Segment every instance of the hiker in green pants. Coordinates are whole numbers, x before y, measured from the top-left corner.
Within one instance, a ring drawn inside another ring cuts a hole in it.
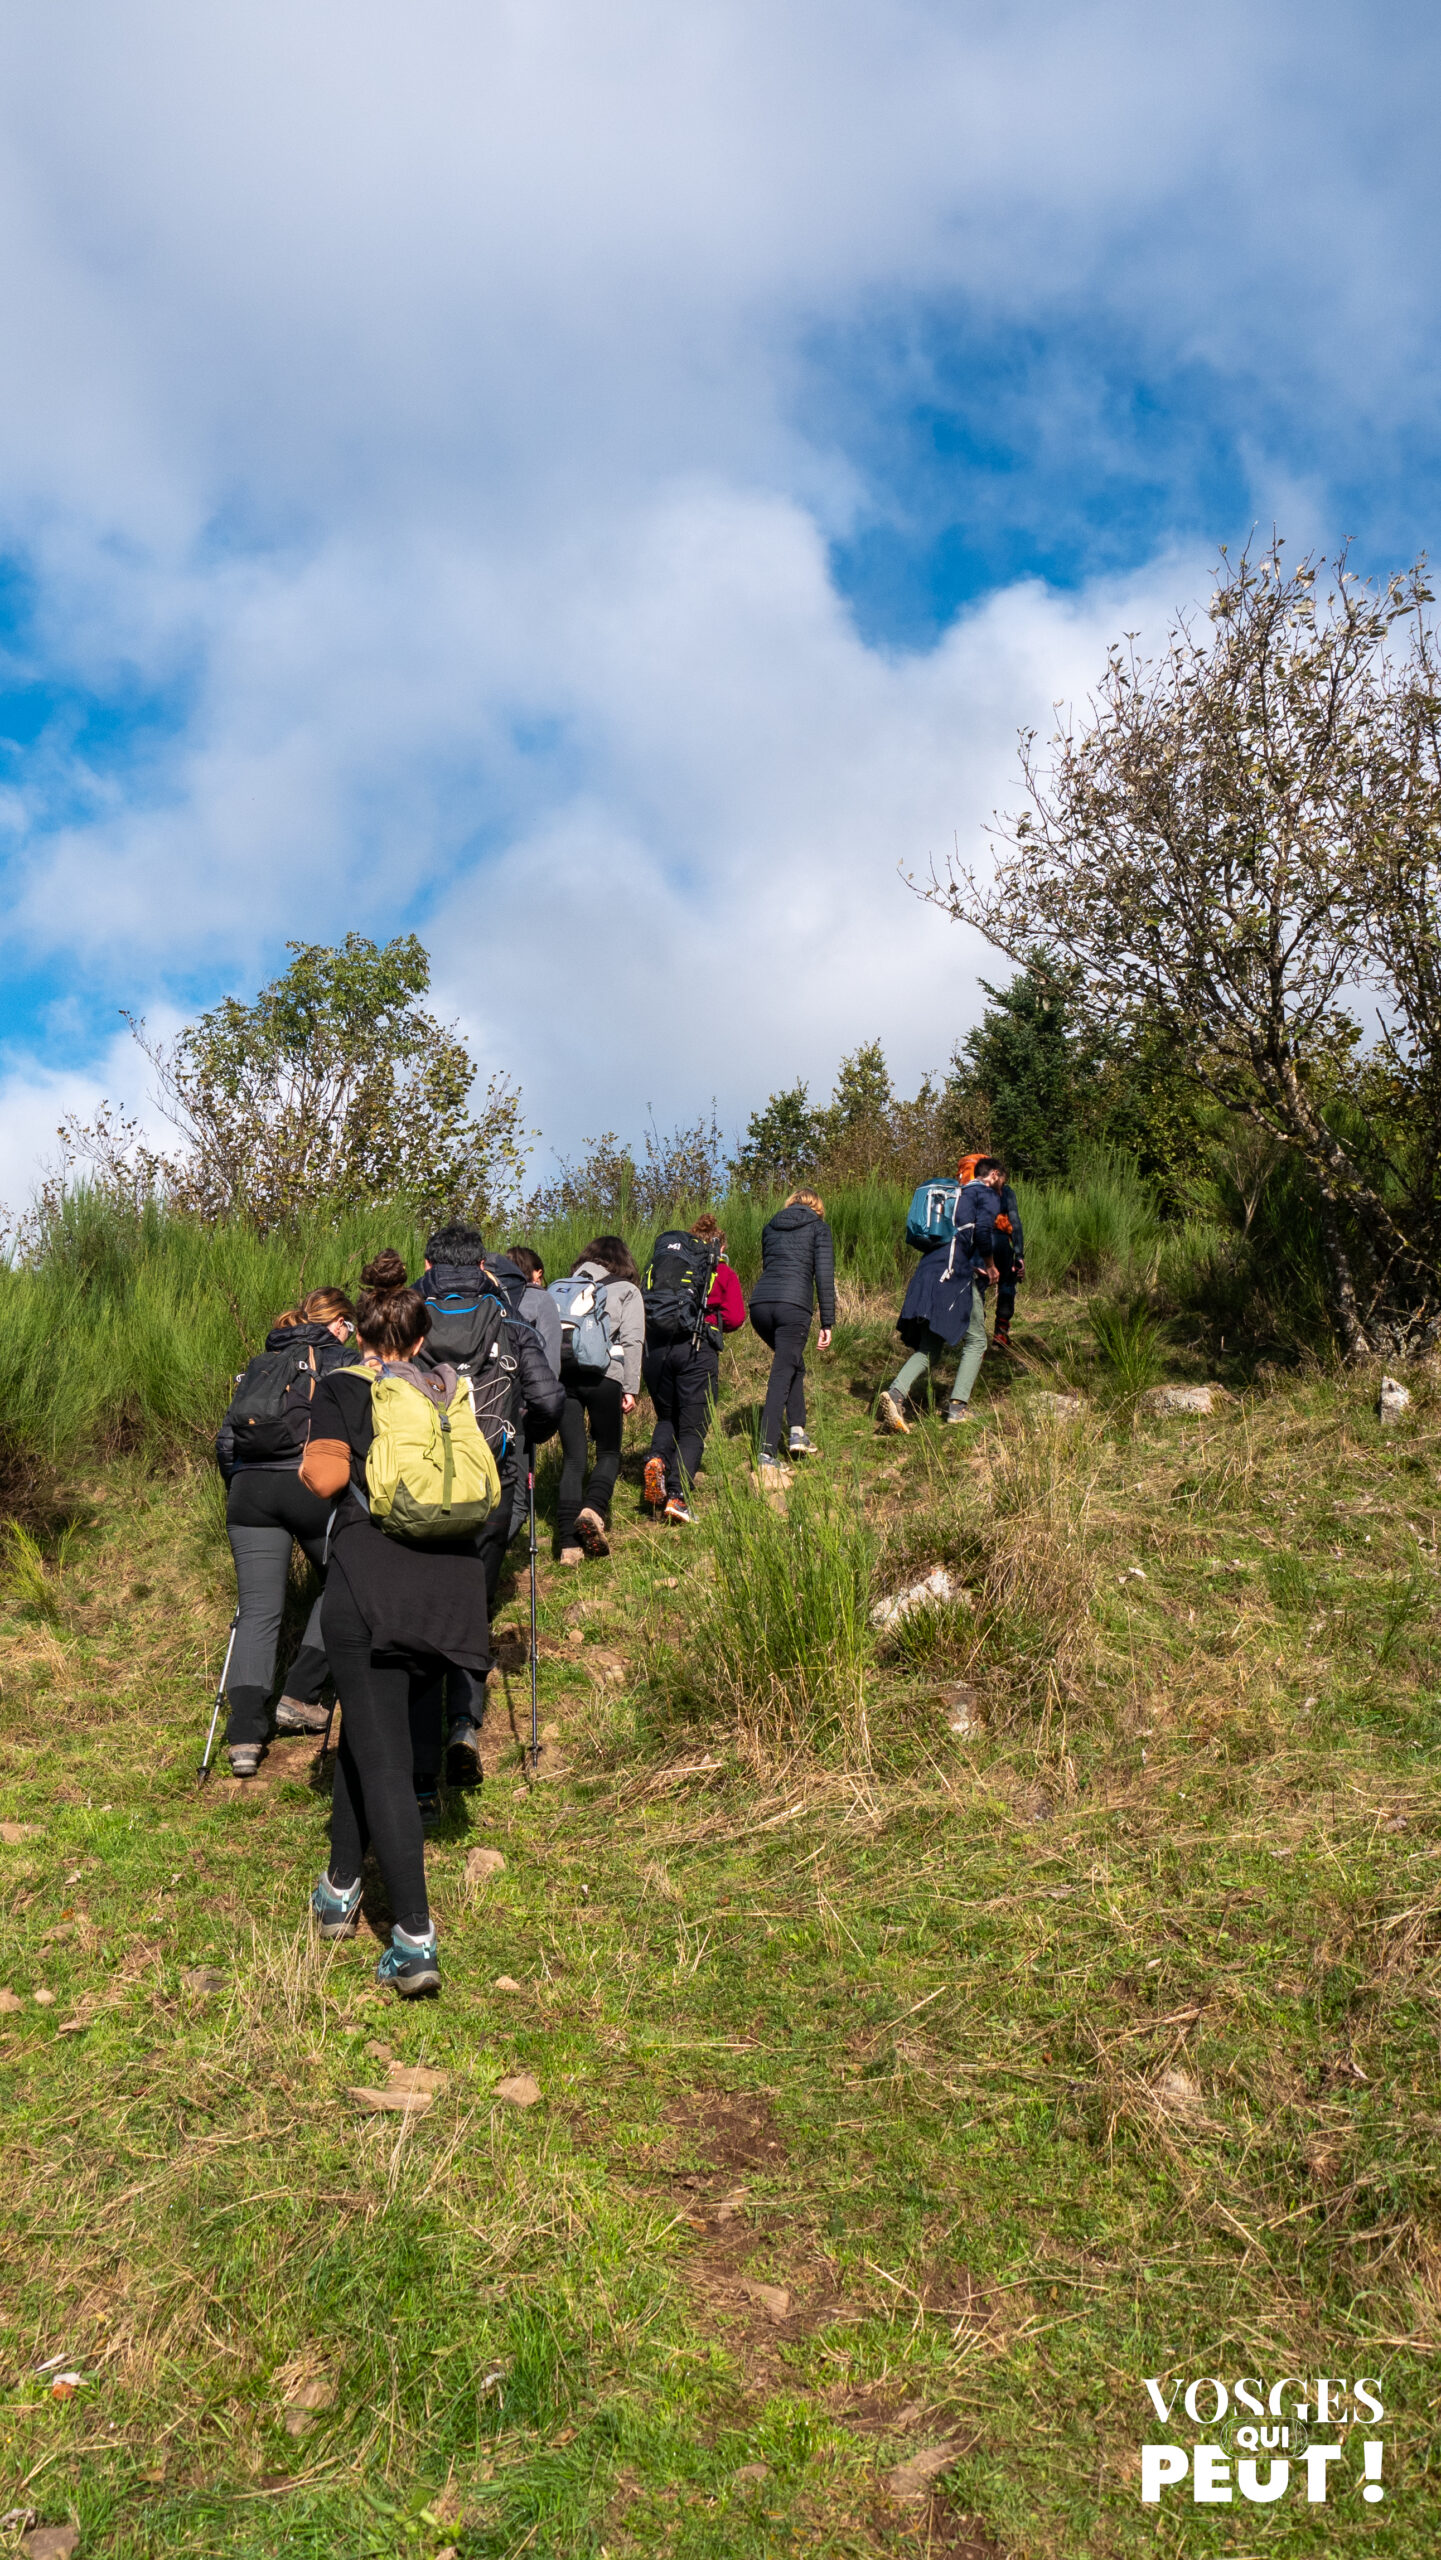
[[[959,1348],[960,1359],[945,1417],[948,1424],[962,1423],[969,1418],[971,1395],[986,1349],[983,1285],[999,1276],[992,1254],[998,1193],[1005,1171],[994,1159],[982,1158],[957,1197],[953,1238],[924,1257],[912,1278],[897,1327],[910,1355],[876,1404],[881,1429],[891,1433],[909,1432],[904,1402],[933,1365]]]

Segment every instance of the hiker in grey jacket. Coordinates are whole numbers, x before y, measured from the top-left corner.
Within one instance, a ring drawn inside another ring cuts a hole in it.
[[[759,1463],[763,1470],[777,1465],[777,1446],[783,1427],[788,1426],[787,1454],[796,1458],[816,1453],[806,1431],[804,1350],[812,1319],[813,1301],[818,1302],[820,1321],[818,1348],[828,1350],[835,1319],[834,1244],[821,1199],[816,1194],[798,1190],[768,1222],[762,1233],[762,1271],[750,1294],[751,1325],[774,1352],[762,1416]]]
[[[563,1458],[557,1513],[556,1552],[562,1565],[579,1565],[586,1554],[600,1558],[609,1554],[608,1527],[611,1503],[619,1468],[624,1418],[635,1409],[641,1382],[645,1321],[640,1275],[622,1238],[603,1235],[592,1240],[575,1265],[573,1276],[605,1283],[605,1314],[613,1342],[610,1375],[591,1379],[563,1361],[560,1375],[567,1396],[559,1427]],[[595,1445],[595,1457],[587,1478],[587,1425]]]

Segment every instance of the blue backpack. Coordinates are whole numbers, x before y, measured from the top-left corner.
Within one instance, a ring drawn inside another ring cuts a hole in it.
[[[959,1181],[947,1177],[920,1183],[914,1192],[907,1215],[906,1238],[908,1245],[919,1251],[928,1251],[950,1240],[954,1232],[956,1206],[961,1190]]]
[[[611,1363],[617,1347],[613,1324],[606,1307],[606,1283],[590,1277],[574,1275],[549,1283],[549,1293],[559,1309],[562,1331],[562,1369],[574,1369],[581,1377],[592,1381],[611,1375]]]

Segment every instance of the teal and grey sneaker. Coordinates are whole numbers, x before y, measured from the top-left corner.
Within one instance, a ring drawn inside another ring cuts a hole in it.
[[[968,1402],[963,1401],[959,1402],[953,1400],[949,1403],[944,1417],[947,1425],[963,1424],[972,1418],[971,1408]]]
[[[355,1930],[363,1885],[359,1878],[346,1887],[333,1884],[328,1875],[322,1874],[312,1895],[311,1910],[320,1938],[328,1940],[343,1938]]]
[[[441,1985],[436,1934],[433,1927],[421,1938],[412,1937],[398,1927],[393,1928],[391,1943],[380,1959],[376,1969],[376,1981],[393,1985],[401,1996],[407,1998],[439,1991]]]
[[[803,1427],[793,1427],[789,1432],[788,1454],[793,1457],[802,1457],[820,1454],[816,1444],[811,1440]]]

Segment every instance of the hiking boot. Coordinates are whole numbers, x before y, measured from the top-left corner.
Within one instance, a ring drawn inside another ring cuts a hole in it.
[[[282,1696],[276,1708],[275,1728],[278,1735],[324,1734],[330,1720],[329,1710],[322,1704]]]
[[[972,1417],[970,1403],[953,1401],[948,1404],[944,1418],[945,1423],[949,1425],[966,1423]]]
[[[258,1773],[265,1746],[258,1744],[234,1744],[227,1747],[232,1777],[238,1778],[252,1778]]]
[[[559,1552],[557,1561],[563,1567],[579,1567],[584,1561],[584,1550],[578,1545],[573,1544],[562,1548]]]
[[[587,1506],[580,1511],[575,1524],[576,1534],[586,1555],[594,1559],[608,1557],[611,1551],[604,1521],[595,1510]]]
[[[889,1390],[881,1392],[877,1400],[876,1415],[881,1429],[890,1434],[908,1435],[911,1427],[904,1414],[901,1404]]]
[[[390,1945],[382,1955],[376,1967],[376,1980],[383,1985],[393,1985],[403,1999],[438,1992],[441,1986],[436,1934],[433,1925],[423,1938],[411,1937],[397,1927],[393,1931]]]
[[[658,1513],[664,1506],[666,1499],[666,1471],[664,1459],[658,1455],[652,1455],[645,1460],[643,1500],[653,1513]]]
[[[665,1505],[663,1517],[666,1521],[681,1525],[694,1525],[694,1516],[684,1500],[677,1496],[668,1499]]]
[[[778,1471],[778,1460],[774,1454],[762,1450],[758,1455],[757,1464],[759,1471],[764,1472],[769,1471],[773,1472]]]
[[[791,1457],[803,1457],[821,1454],[803,1427],[793,1427],[789,1433],[788,1452]]]
[[[466,1720],[457,1720],[451,1727],[448,1739],[446,1777],[448,1786],[459,1788],[472,1788],[481,1784],[483,1775],[480,1760],[480,1734],[478,1726]]]
[[[362,1894],[361,1879],[347,1886],[337,1886],[323,1873],[314,1891],[310,1907],[319,1937],[326,1940],[336,1940],[354,1933]]]
[[[418,1785],[415,1790],[417,1806],[424,1830],[431,1830],[440,1819],[442,1808],[438,1788],[433,1784],[422,1787]]]
[[[1011,1347],[1010,1342],[1009,1330],[998,1326],[993,1334],[990,1346],[992,1350],[1009,1351]]]

